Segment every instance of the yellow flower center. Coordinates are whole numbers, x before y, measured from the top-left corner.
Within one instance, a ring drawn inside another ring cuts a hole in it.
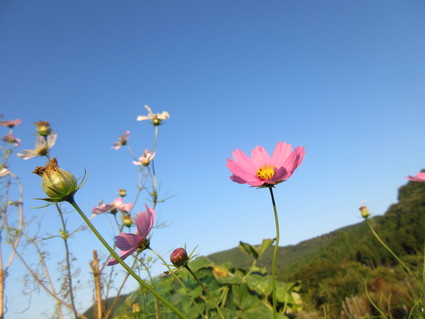
[[[270,165],[266,165],[258,169],[256,173],[257,177],[263,180],[267,180],[271,179],[274,175],[274,167]]]

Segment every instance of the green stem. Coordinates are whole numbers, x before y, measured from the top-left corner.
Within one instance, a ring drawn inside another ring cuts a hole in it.
[[[273,192],[273,187],[269,185],[270,194],[274,211],[275,222],[276,234],[275,246],[274,248],[272,262],[272,288],[273,310],[273,318],[276,319],[277,317],[277,307],[276,286],[276,269],[277,257],[279,246],[280,233],[279,226],[278,214]]]
[[[65,250],[66,269],[67,273],[69,289],[70,296],[72,308],[74,315],[76,319],[79,317],[76,309],[73,290],[72,279],[71,266],[69,249],[68,242],[68,235],[69,235],[66,228],[66,223],[64,219],[62,211],[59,205],[59,204],[56,203],[56,207],[58,211],[61,220],[62,226],[62,236],[61,236],[64,242]]]
[[[180,317],[184,319],[189,319],[175,307],[160,295],[151,287],[146,283],[128,266],[110,246],[104,239],[86,216],[82,211],[74,200],[70,198],[69,202],[77,211],[92,231],[113,257],[138,283],[151,293],[166,306]]]
[[[184,283],[176,274],[173,270],[166,262],[162,257],[161,255],[160,255],[154,250],[150,247],[148,249],[157,256],[160,261],[166,266],[169,272],[173,277],[173,278],[179,282],[179,283],[186,292],[191,299],[194,305],[197,309],[200,315],[204,317],[205,318],[207,318],[202,312],[198,305],[194,299],[192,295]]]
[[[224,319],[224,317],[222,313],[220,307],[219,309],[218,305],[213,298],[205,286],[200,280],[189,267],[188,265],[183,266],[187,269],[192,276],[202,288],[205,292],[211,301],[214,305],[222,319]]]
[[[376,238],[383,247],[398,261],[408,275],[412,275],[411,271],[410,270],[402,261],[385,243],[379,236],[375,231],[372,226],[369,220],[370,219],[366,219],[368,225],[371,231]]]

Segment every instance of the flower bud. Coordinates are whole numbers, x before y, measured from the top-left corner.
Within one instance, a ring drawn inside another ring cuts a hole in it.
[[[38,135],[42,136],[46,136],[50,135],[51,131],[50,123],[46,121],[40,121],[36,123],[34,123],[36,126]]]
[[[136,302],[132,304],[132,312],[135,314],[137,314],[141,312],[140,305]]]
[[[370,216],[370,214],[366,206],[362,206],[359,208],[361,216],[366,219]]]
[[[42,186],[43,190],[49,198],[44,199],[52,202],[71,201],[73,200],[73,196],[79,188],[77,184],[76,178],[69,172],[59,168],[56,158],[53,158],[47,163],[45,167],[38,167],[32,172],[42,177]]]
[[[177,248],[172,252],[170,256],[170,260],[173,265],[177,267],[185,266],[188,263],[189,259],[186,250],[182,248]]]
[[[133,223],[132,219],[130,215],[123,215],[122,218],[123,224],[128,227],[130,227]]]
[[[125,189],[118,189],[117,192],[119,195],[119,196],[124,197],[128,194],[127,193]]]

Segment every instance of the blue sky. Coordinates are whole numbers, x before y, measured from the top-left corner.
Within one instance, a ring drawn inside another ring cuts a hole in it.
[[[271,151],[279,140],[305,147],[307,153],[302,164],[290,179],[277,187],[275,193],[281,224],[281,245],[293,244],[360,221],[358,207],[366,202],[373,214],[381,214],[396,200],[397,188],[406,183],[405,177],[425,168],[424,128],[425,108],[425,3],[421,1],[168,1],[7,1],[0,2],[0,106],[5,118],[21,118],[24,122],[14,131],[23,141],[18,151],[34,147],[34,121],[47,120],[58,133],[58,140],[52,151],[62,167],[78,176],[88,172],[88,182],[75,198],[88,215],[99,200],[113,201],[116,189],[127,188],[130,200],[135,193],[138,172],[125,148],[115,152],[110,147],[125,130],[131,130],[130,145],[138,155],[152,145],[153,129],[145,122],[136,122],[136,116],[147,113],[142,105],[148,104],[155,113],[167,110],[171,116],[160,128],[155,165],[163,194],[176,195],[157,208],[160,219],[170,226],[153,231],[152,247],[166,257],[173,249],[187,244],[190,249],[198,245],[197,254],[208,254],[237,246],[240,240],[254,244],[274,236],[274,220],[268,192],[230,182],[226,161],[236,147],[248,153],[258,144]],[[32,198],[42,197],[39,177],[30,172],[44,161],[40,158],[24,161],[14,157],[10,168],[22,178],[25,189],[25,212],[27,216],[44,216],[42,231],[56,234],[60,227],[54,209],[32,210],[40,204]],[[74,237],[71,246],[78,254],[78,266],[87,274],[93,248],[104,252],[91,233],[87,232]],[[9,318],[29,318],[28,313],[18,314],[26,305],[17,291],[9,290]],[[100,216],[93,221],[112,239],[107,217]],[[69,208],[68,225],[73,228],[81,224],[80,217]],[[82,287],[80,304],[89,305],[90,292]],[[58,254],[62,254],[62,244],[51,241],[48,245]],[[35,311],[52,310],[41,294],[44,308],[38,307]],[[16,265],[17,279],[23,268]],[[142,210],[144,201],[140,201],[136,210]],[[164,268],[159,264],[155,271],[159,274]]]

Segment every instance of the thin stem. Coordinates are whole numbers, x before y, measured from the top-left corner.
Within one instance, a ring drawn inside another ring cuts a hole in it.
[[[279,224],[277,209],[272,188],[270,185],[269,189],[273,207],[275,220],[276,236],[275,245],[273,253],[272,264],[272,288],[273,310],[273,318],[276,319],[277,317],[277,306],[276,285],[276,267],[279,244],[280,235]]]
[[[375,231],[372,226],[369,220],[370,219],[366,219],[368,225],[371,231],[376,238],[383,247],[398,261],[408,275],[412,275],[411,271],[410,270],[401,260],[385,243],[379,236]]]
[[[75,317],[76,318],[78,318],[78,316],[75,304],[72,282],[71,264],[70,260],[70,256],[68,242],[68,235],[69,235],[66,228],[66,223],[64,219],[62,211],[59,205],[56,202],[56,207],[58,211],[61,220],[62,226],[62,232],[61,236],[63,240],[65,248],[65,254],[66,268],[68,280],[69,290],[70,295],[71,303]]]
[[[174,306],[165,299],[146,283],[128,266],[110,246],[100,234],[73,199],[72,198],[69,202],[77,211],[92,231],[99,240],[105,247],[118,263],[122,264],[121,265],[138,283],[155,296],[163,303],[174,312],[181,318],[187,319],[187,317],[182,313]]]
[[[189,267],[188,265],[183,266],[187,269],[192,276],[202,288],[205,292],[211,301],[214,305],[222,319],[224,319],[224,317],[222,313],[220,307],[219,309],[218,305],[213,298],[205,286],[200,280]]]
[[[198,306],[192,295],[184,283],[176,274],[172,269],[166,262],[159,253],[158,253],[150,247],[148,249],[157,256],[160,261],[166,266],[169,272],[173,277],[176,281],[177,280],[182,287],[186,292],[191,299],[193,303],[197,309],[201,316],[205,317],[203,318],[207,318],[202,312],[202,311]]]

